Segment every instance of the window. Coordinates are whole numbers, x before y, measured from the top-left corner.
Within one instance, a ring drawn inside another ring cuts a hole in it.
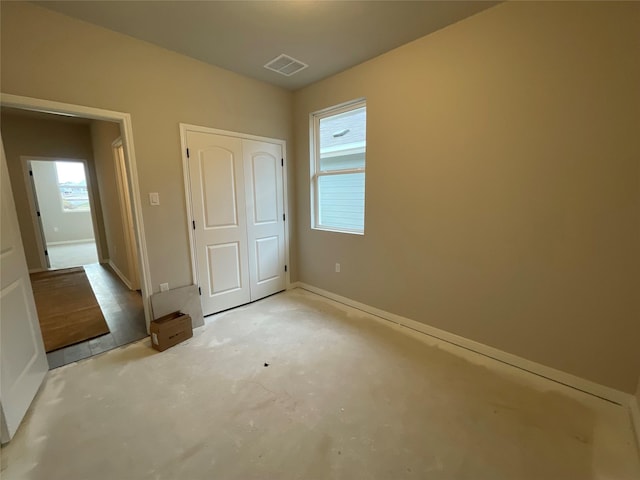
[[[366,144],[366,103],[362,100],[311,114],[312,134],[311,170],[312,174],[312,228],[359,234],[364,234]]]
[[[89,199],[84,167],[83,163],[79,162],[73,162],[55,161],[57,177],[58,187],[61,196],[62,208],[64,212],[86,212],[90,211]]]

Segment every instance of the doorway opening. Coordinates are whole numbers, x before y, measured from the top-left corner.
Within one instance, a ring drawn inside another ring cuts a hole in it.
[[[86,169],[86,161],[26,158],[25,165],[29,174],[33,206],[31,210],[34,224],[40,231],[38,236],[42,239],[45,267],[49,269],[61,269],[99,263],[94,227],[93,210],[91,205],[90,186]]]
[[[55,368],[146,337],[150,318],[148,270],[131,133],[130,118],[128,114],[2,94],[3,136],[22,240],[29,267],[40,325],[50,368]],[[3,121],[7,115],[19,117],[14,123],[23,128],[29,122],[52,123],[64,130],[70,124],[86,131],[75,144],[76,152],[84,144],[90,151],[89,157],[65,156],[58,153],[46,154],[42,148],[69,150],[69,146],[60,146],[59,137],[40,128],[38,141],[16,147],[16,136],[7,131],[12,123]],[[38,304],[38,294],[56,292],[69,284],[78,284],[87,296],[72,294],[65,297],[79,300],[66,311],[60,310],[61,303],[55,299],[41,308]],[[54,330],[59,330],[73,315],[83,317],[69,330],[83,330],[83,337],[45,339],[46,321],[53,322]],[[89,328],[85,313],[97,310],[102,325]]]

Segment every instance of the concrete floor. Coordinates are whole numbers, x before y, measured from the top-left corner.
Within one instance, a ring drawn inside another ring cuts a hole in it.
[[[160,354],[149,348],[148,339],[49,372],[44,385],[14,440],[2,450],[2,479],[372,479],[559,479],[640,479],[640,464],[627,409],[452,346],[438,347],[433,340],[301,290],[294,290],[215,316],[188,341]]]

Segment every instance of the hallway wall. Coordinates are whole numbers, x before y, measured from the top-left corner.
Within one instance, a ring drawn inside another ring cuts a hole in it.
[[[93,209],[97,220],[98,228],[95,234],[103,248],[98,251],[99,258],[108,258],[102,210],[99,200],[98,184],[94,164],[90,132],[88,123],[80,123],[59,117],[60,119],[42,116],[37,118],[23,114],[7,113],[3,108],[0,120],[0,130],[2,135],[18,218],[29,270],[42,268],[36,241],[36,233],[31,216],[27,193],[27,183],[20,156],[52,157],[64,159],[86,159],[88,164],[89,178],[92,184],[96,201]]]
[[[123,212],[121,211],[117,184],[115,164],[113,153],[112,144],[121,134],[119,125],[113,122],[97,121],[92,121],[90,127],[93,148],[95,167],[97,175],[104,220],[104,227],[109,253],[109,258],[112,263],[127,279],[131,281],[134,272],[130,271],[127,254],[123,221]]]

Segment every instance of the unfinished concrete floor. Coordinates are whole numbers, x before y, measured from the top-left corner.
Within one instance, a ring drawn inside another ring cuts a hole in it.
[[[634,479],[640,478],[640,464],[626,409],[455,347],[438,347],[433,340],[301,290],[294,290],[214,317],[188,341],[161,354],[150,349],[147,339],[50,372],[26,419],[13,441],[2,450],[2,479],[366,479]]]

